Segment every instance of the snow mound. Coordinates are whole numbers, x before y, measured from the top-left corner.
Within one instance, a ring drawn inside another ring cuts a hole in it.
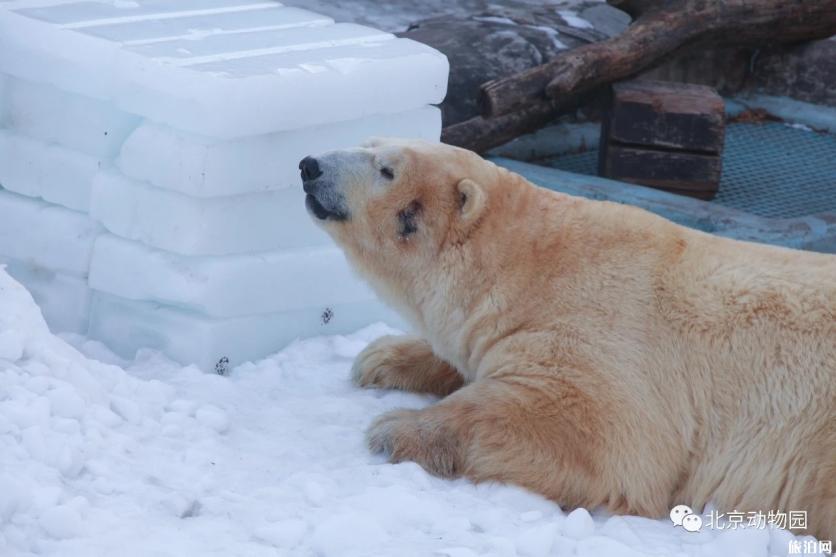
[[[365,450],[362,431],[376,414],[398,406],[421,407],[432,399],[403,393],[357,390],[348,380],[351,359],[373,338],[393,331],[385,325],[373,325],[354,334],[301,340],[262,362],[240,365],[226,378],[179,365],[148,351],[125,368],[92,359],[49,331],[29,293],[0,270],[0,464],[0,555],[14,557],[31,555],[80,556],[296,555],[347,556],[388,555],[505,556],[786,555],[791,534],[781,531],[733,531],[689,533],[665,520],[605,516],[578,509],[567,515],[556,504],[514,487],[442,480],[429,476],[413,463],[390,465]],[[119,363],[99,344],[79,341],[82,351]]]

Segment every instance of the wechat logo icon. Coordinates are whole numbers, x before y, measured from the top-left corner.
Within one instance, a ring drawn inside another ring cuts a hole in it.
[[[700,516],[694,513],[693,509],[685,505],[676,505],[670,512],[670,518],[674,526],[680,526],[688,532],[699,532],[702,526],[702,520]]]

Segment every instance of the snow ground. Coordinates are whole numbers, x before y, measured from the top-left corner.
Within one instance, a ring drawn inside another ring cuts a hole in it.
[[[191,367],[180,367],[154,353],[143,353],[134,362],[119,362],[98,344],[72,339],[87,355],[50,333],[27,292],[0,270],[0,555],[11,557],[32,555],[156,557],[171,556],[447,556],[451,557],[576,555],[581,556],[786,556],[792,535],[780,530],[730,530],[689,533],[668,521],[563,511],[553,503],[514,487],[441,480],[427,475],[415,464],[390,465],[365,450],[362,431],[376,414],[395,407],[428,405],[432,399],[403,393],[356,390],[348,380],[349,363],[368,341],[392,330],[381,323],[351,335],[301,340],[261,362],[239,366],[227,377],[205,374]]]

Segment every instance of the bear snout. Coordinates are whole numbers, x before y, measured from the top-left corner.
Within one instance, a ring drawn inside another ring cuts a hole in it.
[[[300,161],[299,166],[301,177],[306,191],[307,193],[307,183],[314,180],[323,174],[317,159],[311,156],[307,156]]]

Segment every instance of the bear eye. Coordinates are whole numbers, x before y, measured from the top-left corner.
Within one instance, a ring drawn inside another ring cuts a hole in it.
[[[385,179],[390,180],[394,179],[394,173],[392,169],[388,167],[383,167],[380,169],[380,173]]]

